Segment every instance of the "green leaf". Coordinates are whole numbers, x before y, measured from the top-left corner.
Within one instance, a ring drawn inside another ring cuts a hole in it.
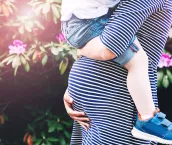
[[[60,51],[58,50],[61,50],[55,47],[52,47],[51,50],[52,54],[57,55],[58,55]]]
[[[34,132],[34,128],[29,124],[28,125],[28,129],[33,132]]]
[[[166,73],[170,82],[171,84],[172,82],[172,74],[170,70],[168,69],[166,69]]]
[[[39,22],[40,21],[34,20],[34,22],[37,26],[39,28],[43,30],[46,28]]]
[[[13,58],[17,55],[12,55],[10,56],[9,56],[2,61],[1,64],[5,64],[3,63],[10,61],[8,60],[13,60]]]
[[[52,145],[52,143],[48,141],[47,141],[46,145]]]
[[[73,125],[73,121],[67,121],[69,122],[65,121],[62,121],[62,123],[68,127],[71,127]]]
[[[44,140],[46,137],[45,132],[41,132],[41,135]]]
[[[13,8],[13,9],[17,11],[17,9],[15,5],[11,3],[8,4]]]
[[[61,76],[62,75],[63,75],[67,68],[68,64],[68,58],[66,58],[66,59],[61,61],[59,68]]]
[[[60,14],[56,6],[54,5],[52,5],[51,8],[52,8],[53,16],[53,20],[55,24],[57,24],[57,20],[60,18]]]
[[[51,114],[51,108],[48,108],[46,111],[45,115],[47,116],[47,115]]]
[[[42,141],[42,139],[36,139],[38,140],[34,141],[34,145],[40,145]]]
[[[26,64],[24,66],[26,72],[29,72],[30,70],[30,66],[28,62],[26,62]]]
[[[162,70],[160,70],[160,72],[159,70],[157,74],[158,76],[158,87],[160,87],[164,76],[164,74]]]
[[[44,2],[29,2],[28,4],[34,7],[43,3]]]
[[[60,140],[60,145],[66,145],[66,143],[65,139],[61,137]]]
[[[9,12],[12,13],[13,13],[13,11],[11,7],[8,7]]]
[[[57,130],[59,131],[64,129],[64,128],[61,124],[57,124]]]
[[[15,68],[20,66],[21,65],[21,61],[19,55],[18,55],[16,56],[15,56],[12,62],[12,67]]]
[[[39,47],[42,52],[46,52],[45,48],[41,46]]]
[[[35,27],[34,26],[34,22],[32,21],[28,21],[26,24],[31,28]]]
[[[57,127],[57,123],[55,123],[50,126],[49,127],[48,132],[50,133],[54,132]]]
[[[45,14],[47,14],[50,10],[50,3],[46,2],[44,5],[42,13]]]
[[[19,33],[24,34],[24,25],[21,25],[19,28]]]
[[[55,6],[57,5],[52,4],[51,8],[52,8],[53,15],[57,16],[56,17],[56,18],[60,18],[60,13],[57,7]]]
[[[14,76],[16,76],[17,72],[19,66],[17,66],[16,68],[15,66],[14,72]]]
[[[58,142],[59,140],[59,139],[54,137],[50,137],[46,140],[53,142]]]
[[[35,48],[31,48],[31,50],[30,48],[26,55],[29,57],[30,56],[35,52]]]
[[[166,74],[163,79],[162,83],[164,87],[164,88],[168,88],[169,87],[169,83],[168,76]]]
[[[25,65],[27,62],[25,58],[21,55],[20,58],[23,65]]]
[[[26,31],[31,32],[32,32],[32,28],[28,25],[26,24],[24,25],[26,30]]]
[[[30,61],[30,59],[27,55],[23,54],[23,55],[27,61]]]
[[[42,116],[37,117],[34,121],[37,122],[43,119],[44,119],[45,116],[44,115]]]
[[[45,66],[48,60],[48,56],[49,55],[45,54],[42,60],[42,65]]]
[[[43,3],[39,5],[34,11],[37,16],[39,16],[41,14],[41,10],[44,8],[44,4]]]
[[[53,15],[53,21],[56,25],[58,21],[58,19],[56,17],[56,15]]]
[[[47,48],[51,46],[51,44],[49,43],[45,45],[44,44],[44,48]]]
[[[20,34],[17,33],[13,35],[12,38],[12,39],[16,39],[16,37]]]
[[[64,133],[67,138],[70,139],[71,135],[68,131],[64,130]]]

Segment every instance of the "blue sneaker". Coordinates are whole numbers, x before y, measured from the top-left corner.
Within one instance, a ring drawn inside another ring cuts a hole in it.
[[[164,113],[156,111],[156,114],[155,112],[154,117],[146,121],[141,120],[139,117],[139,115],[137,115],[137,118],[135,126],[132,130],[131,132],[134,137],[145,140],[148,140],[164,144],[172,144],[172,123],[164,117],[166,117],[166,115]]]

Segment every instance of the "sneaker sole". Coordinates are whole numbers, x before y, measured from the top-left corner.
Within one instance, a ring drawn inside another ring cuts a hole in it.
[[[166,140],[156,136],[146,133],[145,133],[141,131],[140,131],[134,127],[131,132],[133,136],[139,139],[148,140],[160,143],[165,144],[172,144],[172,141]]]

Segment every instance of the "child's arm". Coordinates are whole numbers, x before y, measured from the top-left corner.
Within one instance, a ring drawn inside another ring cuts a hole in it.
[[[78,54],[80,56],[85,56],[92,59],[99,60],[109,60],[114,58],[117,56],[114,53],[104,46],[102,42],[101,42],[99,37],[97,37],[93,39],[86,44],[82,49],[78,49],[77,55]],[[136,47],[141,48],[142,48],[142,47],[139,42],[138,39],[134,39],[136,40],[132,43],[134,43]]]

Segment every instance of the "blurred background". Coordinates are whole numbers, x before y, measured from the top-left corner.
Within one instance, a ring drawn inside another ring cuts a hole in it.
[[[66,113],[63,103],[63,95],[67,86],[68,75],[73,63],[76,59],[76,50],[70,47],[66,42],[60,30],[60,20],[61,0],[0,0],[0,145],[69,145],[72,126],[72,121]],[[159,64],[158,71],[158,90],[159,106],[162,111],[166,113],[169,119],[172,120],[172,67],[172,59],[171,55],[172,51],[172,32],[170,29],[169,37]]]

